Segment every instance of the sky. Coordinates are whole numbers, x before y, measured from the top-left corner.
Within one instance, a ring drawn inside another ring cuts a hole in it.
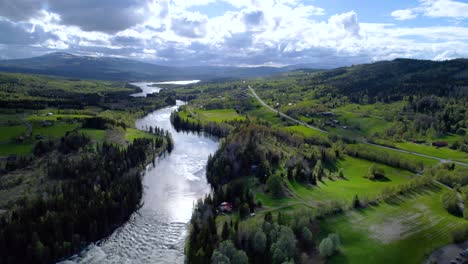
[[[257,0],[0,0],[0,59],[26,58],[53,52],[65,52],[79,55],[119,57],[166,65],[180,66],[209,65],[253,66],[281,66],[297,64],[309,64],[321,68],[327,68],[401,58],[440,60],[468,57],[468,0]]]

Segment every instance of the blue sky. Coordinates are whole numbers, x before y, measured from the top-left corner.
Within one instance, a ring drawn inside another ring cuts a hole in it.
[[[101,0],[1,0],[0,5],[0,36],[9,36],[0,38],[0,58],[5,59],[36,56],[55,51],[94,56],[116,56],[168,65],[236,65],[243,66],[268,65],[277,66],[306,63],[322,68],[393,59],[399,57],[438,60],[468,57],[468,0],[399,0],[393,1],[347,0]]]

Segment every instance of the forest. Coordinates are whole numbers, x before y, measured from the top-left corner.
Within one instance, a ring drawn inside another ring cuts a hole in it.
[[[266,78],[246,80],[243,84],[236,81],[205,82],[172,90],[178,98],[188,99],[189,103],[170,116],[175,128],[214,134],[222,139],[218,152],[208,158],[207,178],[214,191],[199,201],[193,212],[185,252],[188,263],[310,263],[314,261],[332,263],[361,263],[365,255],[371,257],[367,263],[381,262],[384,258],[389,263],[422,262],[430,251],[454,241],[465,241],[468,236],[467,210],[461,208],[460,203],[467,204],[464,177],[468,161],[465,149],[467,145],[466,76],[467,63],[463,60],[436,62],[397,59],[393,61],[348,67],[327,71],[311,71],[299,70]],[[267,109],[248,91],[250,86],[263,101],[275,110]],[[280,112],[302,122],[298,124],[281,116]],[[224,134],[214,127],[230,128]],[[401,229],[389,228],[397,224]],[[310,129],[305,124],[321,129]]]
[[[176,103],[172,95],[149,98],[131,98],[130,94],[138,91],[137,87],[125,83],[75,80],[19,74],[0,73],[0,92],[3,96],[0,109],[0,125],[2,129],[2,138],[0,142],[0,240],[0,263],[51,263],[68,258],[93,242],[107,236],[129,219],[130,215],[140,207],[143,189],[142,180],[144,168],[162,154],[172,150],[173,142],[170,133],[157,127],[151,127],[144,131],[135,130],[135,120],[153,110]]]

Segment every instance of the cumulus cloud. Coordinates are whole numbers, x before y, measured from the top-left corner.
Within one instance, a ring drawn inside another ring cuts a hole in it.
[[[171,27],[174,32],[180,36],[190,38],[200,38],[206,35],[206,19],[200,19],[184,17],[179,17],[177,18],[173,18],[171,21]]]
[[[97,1],[93,0],[67,1],[59,0],[49,0],[49,10],[59,15],[61,24],[77,26],[86,31],[99,31],[113,33],[123,30],[136,25],[144,21],[149,11],[148,3],[143,0],[101,0]]]
[[[461,25],[451,26],[429,26],[419,27],[397,24],[361,23],[358,11],[347,11],[336,14],[316,6],[315,2],[295,0],[82,0],[4,0],[0,2],[0,35],[9,37],[0,38],[0,53],[3,58],[26,57],[56,50],[68,51],[74,54],[124,57],[171,65],[279,65],[311,63],[320,67],[332,67],[399,57],[405,57],[442,60],[448,58],[468,56],[468,28]],[[419,16],[461,18],[466,17],[465,3],[449,0],[420,0],[414,8],[396,10],[391,13],[394,18],[400,20],[409,20]],[[225,9],[209,16],[203,13],[204,8],[212,8],[216,2]]]
[[[429,17],[436,18],[446,18],[461,19],[468,18],[468,3],[450,0],[420,0],[418,6],[413,8],[404,9],[392,11],[391,15],[398,20],[403,20],[414,19],[419,14]]]
[[[360,27],[358,21],[356,12],[352,11],[346,13],[334,15],[330,17],[329,22],[329,24],[333,25],[335,27],[340,30],[344,30],[346,32],[351,36],[356,37],[360,37],[359,33],[360,29]]]
[[[0,20],[0,31],[4,37],[0,38],[0,44],[19,45],[23,45],[40,43],[44,42],[48,40],[55,40],[59,39],[55,35],[45,31],[41,26],[23,22],[17,23],[12,22],[8,20]]]
[[[40,10],[44,7],[46,3],[42,0],[2,0],[0,3],[0,15],[9,19],[13,21],[27,21],[30,17],[40,15]]]

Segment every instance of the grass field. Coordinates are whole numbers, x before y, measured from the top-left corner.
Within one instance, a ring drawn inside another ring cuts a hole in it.
[[[197,115],[200,115],[201,119],[204,121],[218,122],[236,120],[241,120],[245,119],[245,117],[238,114],[235,110],[231,109],[218,109],[216,110],[195,111]]]
[[[460,161],[463,162],[468,162],[468,153],[466,153],[461,151],[453,150],[447,147],[438,148],[422,144],[417,144],[410,142],[406,142],[404,143],[395,143],[395,146],[398,148],[423,154],[438,157],[443,159]]]
[[[26,126],[22,125],[16,125],[14,126],[1,126],[0,128],[1,132],[0,135],[0,142],[10,141],[10,140],[15,138],[24,134],[27,130]]]
[[[346,179],[333,180],[333,181],[325,179],[323,182],[319,182],[318,187],[309,188],[295,182],[290,185],[292,189],[297,195],[305,200],[322,201],[338,201],[350,204],[355,195],[358,195],[361,199],[365,197],[370,199],[374,199],[381,193],[383,189],[387,187],[399,185],[404,183],[415,176],[413,173],[400,169],[381,164],[374,163],[366,160],[350,157],[346,157],[345,159],[338,162],[337,166],[343,169],[343,172]],[[372,181],[363,177],[367,172],[369,168],[373,164],[378,168],[383,169],[388,180],[384,181]]]
[[[366,117],[356,114],[348,112],[340,113],[340,116],[336,118],[343,125],[347,126],[356,133],[360,135],[371,135],[375,133],[382,133],[389,127],[390,123],[384,119],[373,117]]]
[[[65,119],[81,119],[93,117],[89,115],[73,114],[55,114],[50,116],[44,115],[46,116],[40,115],[31,115],[26,118],[26,120],[31,122],[46,121],[55,121]]]
[[[219,122],[237,120],[244,120],[245,116],[240,115],[233,109],[223,109],[205,110],[195,109],[191,106],[187,106],[187,109],[180,111],[179,114],[182,118],[187,118],[194,122],[198,122],[199,119],[201,123],[214,122]]]
[[[285,130],[292,132],[297,132],[305,136],[306,137],[310,137],[317,136],[326,137],[326,134],[317,130],[309,128],[305,126],[299,125],[293,125],[295,126],[291,126],[285,127]]]
[[[323,235],[333,231],[340,235],[342,242],[342,253],[330,259],[329,263],[405,263],[422,263],[429,253],[437,248],[451,242],[451,233],[458,228],[468,224],[466,220],[451,215],[445,211],[441,204],[440,197],[445,190],[427,191],[406,199],[402,203],[394,205],[385,204],[361,210],[355,210],[339,216],[322,221],[321,226]]]
[[[91,140],[100,141],[104,141],[105,137],[106,130],[90,129],[79,129],[79,132],[84,134],[88,136]]]
[[[415,163],[420,162],[421,162],[426,166],[433,166],[439,163],[439,161],[434,159],[418,156],[411,154],[399,152],[396,150],[388,149],[370,145],[360,143],[356,145],[358,145],[362,147],[371,151],[374,150],[378,152],[388,153],[389,155],[393,155],[400,158],[401,160],[405,160],[410,161]]]
[[[276,113],[275,113],[268,109],[264,107],[261,107],[261,108],[254,110],[248,112],[249,116],[251,116],[267,121],[273,125],[280,125],[285,122],[283,122],[280,117],[277,116]]]
[[[71,131],[81,126],[79,124],[57,123],[51,126],[46,126],[44,127],[39,124],[33,124],[33,138],[37,135],[41,135],[45,138],[50,138],[54,139],[62,137],[67,133],[65,132]]]
[[[33,143],[30,141],[21,143],[11,142],[0,145],[0,156],[7,156],[12,154],[16,154],[19,155],[31,153],[33,147]]]
[[[131,128],[127,128],[125,134],[125,140],[129,142],[133,142],[134,139],[139,138],[152,138],[156,137],[152,134],[139,130]]]

